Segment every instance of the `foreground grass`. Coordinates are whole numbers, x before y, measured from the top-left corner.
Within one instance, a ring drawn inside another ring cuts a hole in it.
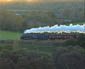
[[[14,49],[26,49],[31,52],[38,52],[51,54],[55,48],[55,46],[57,46],[62,43],[63,43],[62,39],[61,41],[59,40],[54,41],[48,40],[27,40],[25,41],[19,40],[21,35],[20,33],[10,32],[4,31],[0,31],[0,40],[8,40],[4,42],[5,41],[1,42],[0,43],[0,47],[8,48],[7,47],[9,46],[13,48]],[[10,40],[14,40],[12,42],[8,41]]]
[[[15,49],[25,49],[30,52],[36,52],[45,53],[46,55],[46,53],[50,55],[52,54],[56,47],[59,47],[63,45],[64,40],[59,40],[53,41],[55,40],[51,41],[53,40],[29,40],[25,41],[21,40],[15,40],[11,42],[10,42],[7,40],[8,41],[0,42],[0,47],[8,48],[6,47],[10,46],[12,49],[10,50]]]
[[[21,33],[18,33],[6,31],[0,31],[0,40],[8,39],[17,40],[15,39],[20,39]]]

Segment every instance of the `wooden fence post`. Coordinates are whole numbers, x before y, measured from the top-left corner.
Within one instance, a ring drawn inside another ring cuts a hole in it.
[[[13,48],[14,50],[18,49],[19,45],[19,40],[14,40],[13,43]]]

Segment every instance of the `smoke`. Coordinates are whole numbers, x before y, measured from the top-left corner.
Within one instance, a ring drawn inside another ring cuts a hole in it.
[[[24,33],[42,33],[47,32],[51,33],[52,32],[56,33],[57,31],[57,33],[66,32],[68,33],[73,32],[85,33],[85,24],[81,25],[76,25],[70,24],[69,26],[65,25],[58,25],[60,26],[56,25],[50,27],[50,26],[36,28],[33,28],[25,30]]]

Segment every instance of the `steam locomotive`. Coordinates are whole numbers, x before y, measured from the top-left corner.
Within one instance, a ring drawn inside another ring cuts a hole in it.
[[[42,40],[54,40],[63,39],[61,40],[70,39],[77,39],[81,36],[78,34],[65,33],[61,34],[63,33],[24,33],[21,37],[21,39],[26,40],[31,40],[35,39]]]

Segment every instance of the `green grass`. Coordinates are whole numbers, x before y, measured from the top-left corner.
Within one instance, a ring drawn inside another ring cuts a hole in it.
[[[64,40],[25,40],[27,41],[21,40],[15,40],[12,42],[7,42],[9,41],[5,42],[0,42],[0,47],[3,47],[7,49],[8,46],[12,47],[14,50],[21,49],[25,49],[29,52],[36,52],[40,53],[38,52],[47,54],[51,55],[54,51],[56,47],[59,47],[63,45]]]
[[[20,39],[21,33],[18,33],[6,31],[0,31],[0,40],[4,39],[2,40],[6,39],[10,39],[15,40]]]
[[[85,24],[85,22],[76,22],[71,24],[77,25],[75,24],[81,24],[79,25]]]
[[[31,52],[41,52],[42,54],[42,52],[50,54],[48,53],[52,53],[53,49],[55,49],[55,46],[58,46],[58,44],[64,42],[61,40],[62,41],[58,40],[54,41],[48,40],[29,40],[25,41],[19,40],[21,35],[21,33],[18,33],[6,31],[0,31],[0,40],[7,40],[6,42],[0,42],[0,47],[5,47],[10,46],[14,48],[22,49],[26,49]],[[8,42],[8,40],[6,39],[10,39],[14,41],[12,42]]]

